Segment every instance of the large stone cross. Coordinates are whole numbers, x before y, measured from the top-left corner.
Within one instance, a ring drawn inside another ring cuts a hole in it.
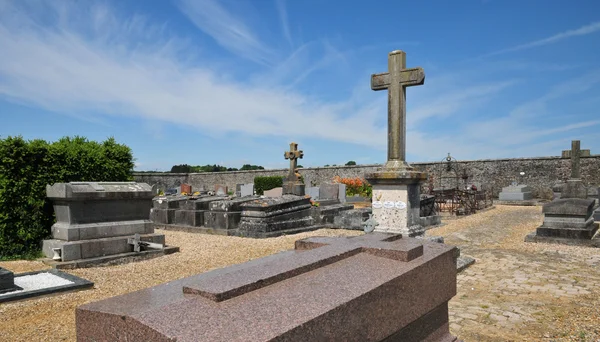
[[[288,176],[288,180],[292,181],[298,179],[295,175],[295,170],[297,167],[297,159],[302,159],[303,157],[303,151],[297,149],[298,145],[298,144],[294,142],[290,143],[290,151],[288,151],[284,152],[284,155],[285,159],[289,159],[290,161],[290,170]]]
[[[388,89],[388,159],[385,168],[392,169],[412,169],[405,161],[406,145],[406,87],[420,85],[424,84],[425,74],[421,67],[406,69],[406,53],[400,50],[389,52],[388,59],[388,72],[371,75],[371,88],[376,91]]]

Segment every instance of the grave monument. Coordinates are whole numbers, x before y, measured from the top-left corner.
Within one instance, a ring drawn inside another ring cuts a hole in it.
[[[176,252],[179,248],[165,246],[165,238],[163,234],[156,234],[149,216],[153,195],[151,187],[147,183],[125,182],[72,182],[68,183],[58,183],[46,186],[47,196],[53,203],[57,221],[52,227],[52,239],[43,240],[43,252],[46,256],[45,262],[59,268],[81,267],[110,262],[133,260]],[[139,253],[134,252],[134,248],[127,240],[138,233],[142,241],[162,245],[164,248],[147,250]]]
[[[396,235],[375,233],[351,238],[310,238],[296,241],[295,249],[240,264],[177,280],[139,291],[79,306],[76,310],[77,341],[303,341],[410,341],[451,342],[457,339],[449,333],[448,302],[456,293],[455,247]]]
[[[297,160],[303,158],[303,151],[298,149],[298,144],[293,142],[290,145],[290,151],[284,152],[284,158],[290,160],[290,167],[288,175],[283,183],[282,195],[290,194],[300,196],[305,196],[305,186],[300,180],[296,173],[297,164]]]
[[[571,177],[563,187],[560,199],[557,199],[549,203],[543,205],[544,220],[541,226],[525,237],[525,242],[543,242],[600,247],[600,239],[595,236],[600,224],[594,222],[593,212],[595,205],[595,199],[587,199],[587,189],[580,178],[580,143],[577,139],[572,142],[572,149],[570,153],[571,163]]]
[[[371,75],[371,88],[376,91],[383,90],[388,90],[388,149],[387,160],[384,167],[375,172],[365,174],[365,178],[373,187],[372,205],[373,209],[373,218],[378,224],[375,229],[376,232],[400,233],[406,236],[414,236],[423,234],[423,228],[420,224],[420,183],[427,179],[427,174],[413,169],[405,160],[406,144],[406,87],[424,85],[425,73],[421,67],[406,69],[406,53],[399,50],[388,53],[388,72]]]

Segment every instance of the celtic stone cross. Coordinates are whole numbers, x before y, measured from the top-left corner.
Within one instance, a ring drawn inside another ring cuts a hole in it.
[[[413,169],[405,162],[406,144],[406,87],[420,85],[424,85],[425,73],[421,67],[406,69],[406,53],[400,50],[389,52],[388,59],[388,72],[371,75],[371,88],[376,91],[388,89],[388,159],[385,168],[390,169]]]
[[[303,151],[296,149],[298,148],[298,144],[293,142],[291,143],[290,144],[290,151],[288,151],[284,152],[284,155],[285,159],[289,159],[290,161],[290,168],[287,180],[292,181],[298,180],[295,174],[295,170],[297,167],[297,159],[302,159],[303,157]]]

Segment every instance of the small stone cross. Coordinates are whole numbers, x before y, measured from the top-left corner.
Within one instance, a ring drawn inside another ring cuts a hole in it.
[[[373,231],[379,224],[373,217],[373,214],[369,214],[369,218],[364,222],[363,221],[364,231],[367,233],[369,233]]]
[[[303,152],[304,151],[296,149],[298,148],[298,144],[293,142],[291,143],[290,144],[290,151],[288,151],[284,152],[284,155],[285,159],[289,159],[290,161],[290,170],[288,175],[288,179],[289,181],[293,181],[297,180],[297,178],[295,174],[295,171],[297,167],[297,159],[302,159],[303,157]]]
[[[406,87],[420,85],[424,85],[425,73],[421,67],[406,69],[406,53],[400,50],[396,50],[389,53],[388,58],[388,72],[371,75],[371,88],[375,91],[388,89],[388,159],[385,168],[392,169],[413,169],[405,162],[406,146]]]

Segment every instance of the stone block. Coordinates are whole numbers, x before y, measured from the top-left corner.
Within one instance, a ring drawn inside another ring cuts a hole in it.
[[[304,196],[305,194],[305,184],[303,184],[298,181],[292,181],[290,182],[284,181],[282,189],[282,194],[289,194],[299,196]]]
[[[179,209],[181,204],[186,202],[189,198],[186,196],[161,196],[153,198],[153,208],[160,209]]]
[[[367,220],[372,212],[372,208],[358,208],[360,209],[355,209],[343,211],[338,215],[334,217],[334,221],[333,223],[336,228],[339,228],[355,230],[364,230],[363,222]]]
[[[576,179],[570,179],[564,185],[561,194],[561,198],[565,199],[566,198],[580,198],[584,199],[587,198],[587,194],[588,190],[584,183],[580,180]]]
[[[532,191],[530,186],[526,185],[510,185],[512,186],[504,187],[502,189],[502,193],[525,193],[530,192]]]
[[[201,210],[175,210],[174,224],[186,226],[199,227],[204,225],[204,213],[207,211]]]
[[[267,197],[281,197],[283,193],[283,188],[279,187],[268,190],[265,190],[264,192],[264,196]]]
[[[62,261],[71,261],[75,260],[99,257],[110,255],[133,252],[133,246],[127,243],[128,236],[122,237],[114,237],[90,240],[70,241],[57,240],[57,239],[44,240],[42,248],[44,253],[48,258],[53,256],[52,248],[61,248],[61,253]],[[154,234],[141,235],[141,241],[143,241],[165,244],[164,235]]]
[[[531,192],[501,192],[499,195],[499,200],[504,201],[520,201],[529,200],[533,198],[533,196]]]
[[[224,200],[228,198],[225,196],[204,196],[195,199],[191,198],[181,203],[179,207],[184,210],[210,210],[210,204],[215,201]]]
[[[258,198],[259,197],[251,197],[236,198],[224,200],[214,201],[209,204],[209,208],[211,211],[224,212],[238,212],[242,211],[242,205]]]
[[[595,210],[593,215],[594,221],[599,222],[600,222],[600,208],[599,208]]]
[[[240,222],[241,216],[241,212],[210,211],[206,211],[204,214],[204,226],[209,228],[230,230],[231,229],[237,229]]]
[[[82,305],[76,309],[76,328],[78,341],[142,340],[147,341],[409,341],[451,342],[457,340],[449,333],[448,302],[456,293],[455,247],[442,244],[384,234],[369,234],[353,238],[314,238],[296,241],[296,249],[167,283],[128,294]]]
[[[160,209],[152,208],[151,210],[150,217],[152,222],[160,224],[170,224],[174,223],[175,219],[175,212],[179,209]]]
[[[354,209],[354,204],[334,204],[334,205],[311,207],[311,215],[313,218],[315,224],[333,224],[335,217],[341,215],[342,212]]]
[[[117,236],[133,235],[137,233],[142,234],[149,234],[154,232],[153,223],[149,220],[130,220],[132,221],[110,222],[106,222],[81,224],[66,226],[62,223],[58,223],[52,226],[52,236],[56,239],[70,241],[93,239]]]

